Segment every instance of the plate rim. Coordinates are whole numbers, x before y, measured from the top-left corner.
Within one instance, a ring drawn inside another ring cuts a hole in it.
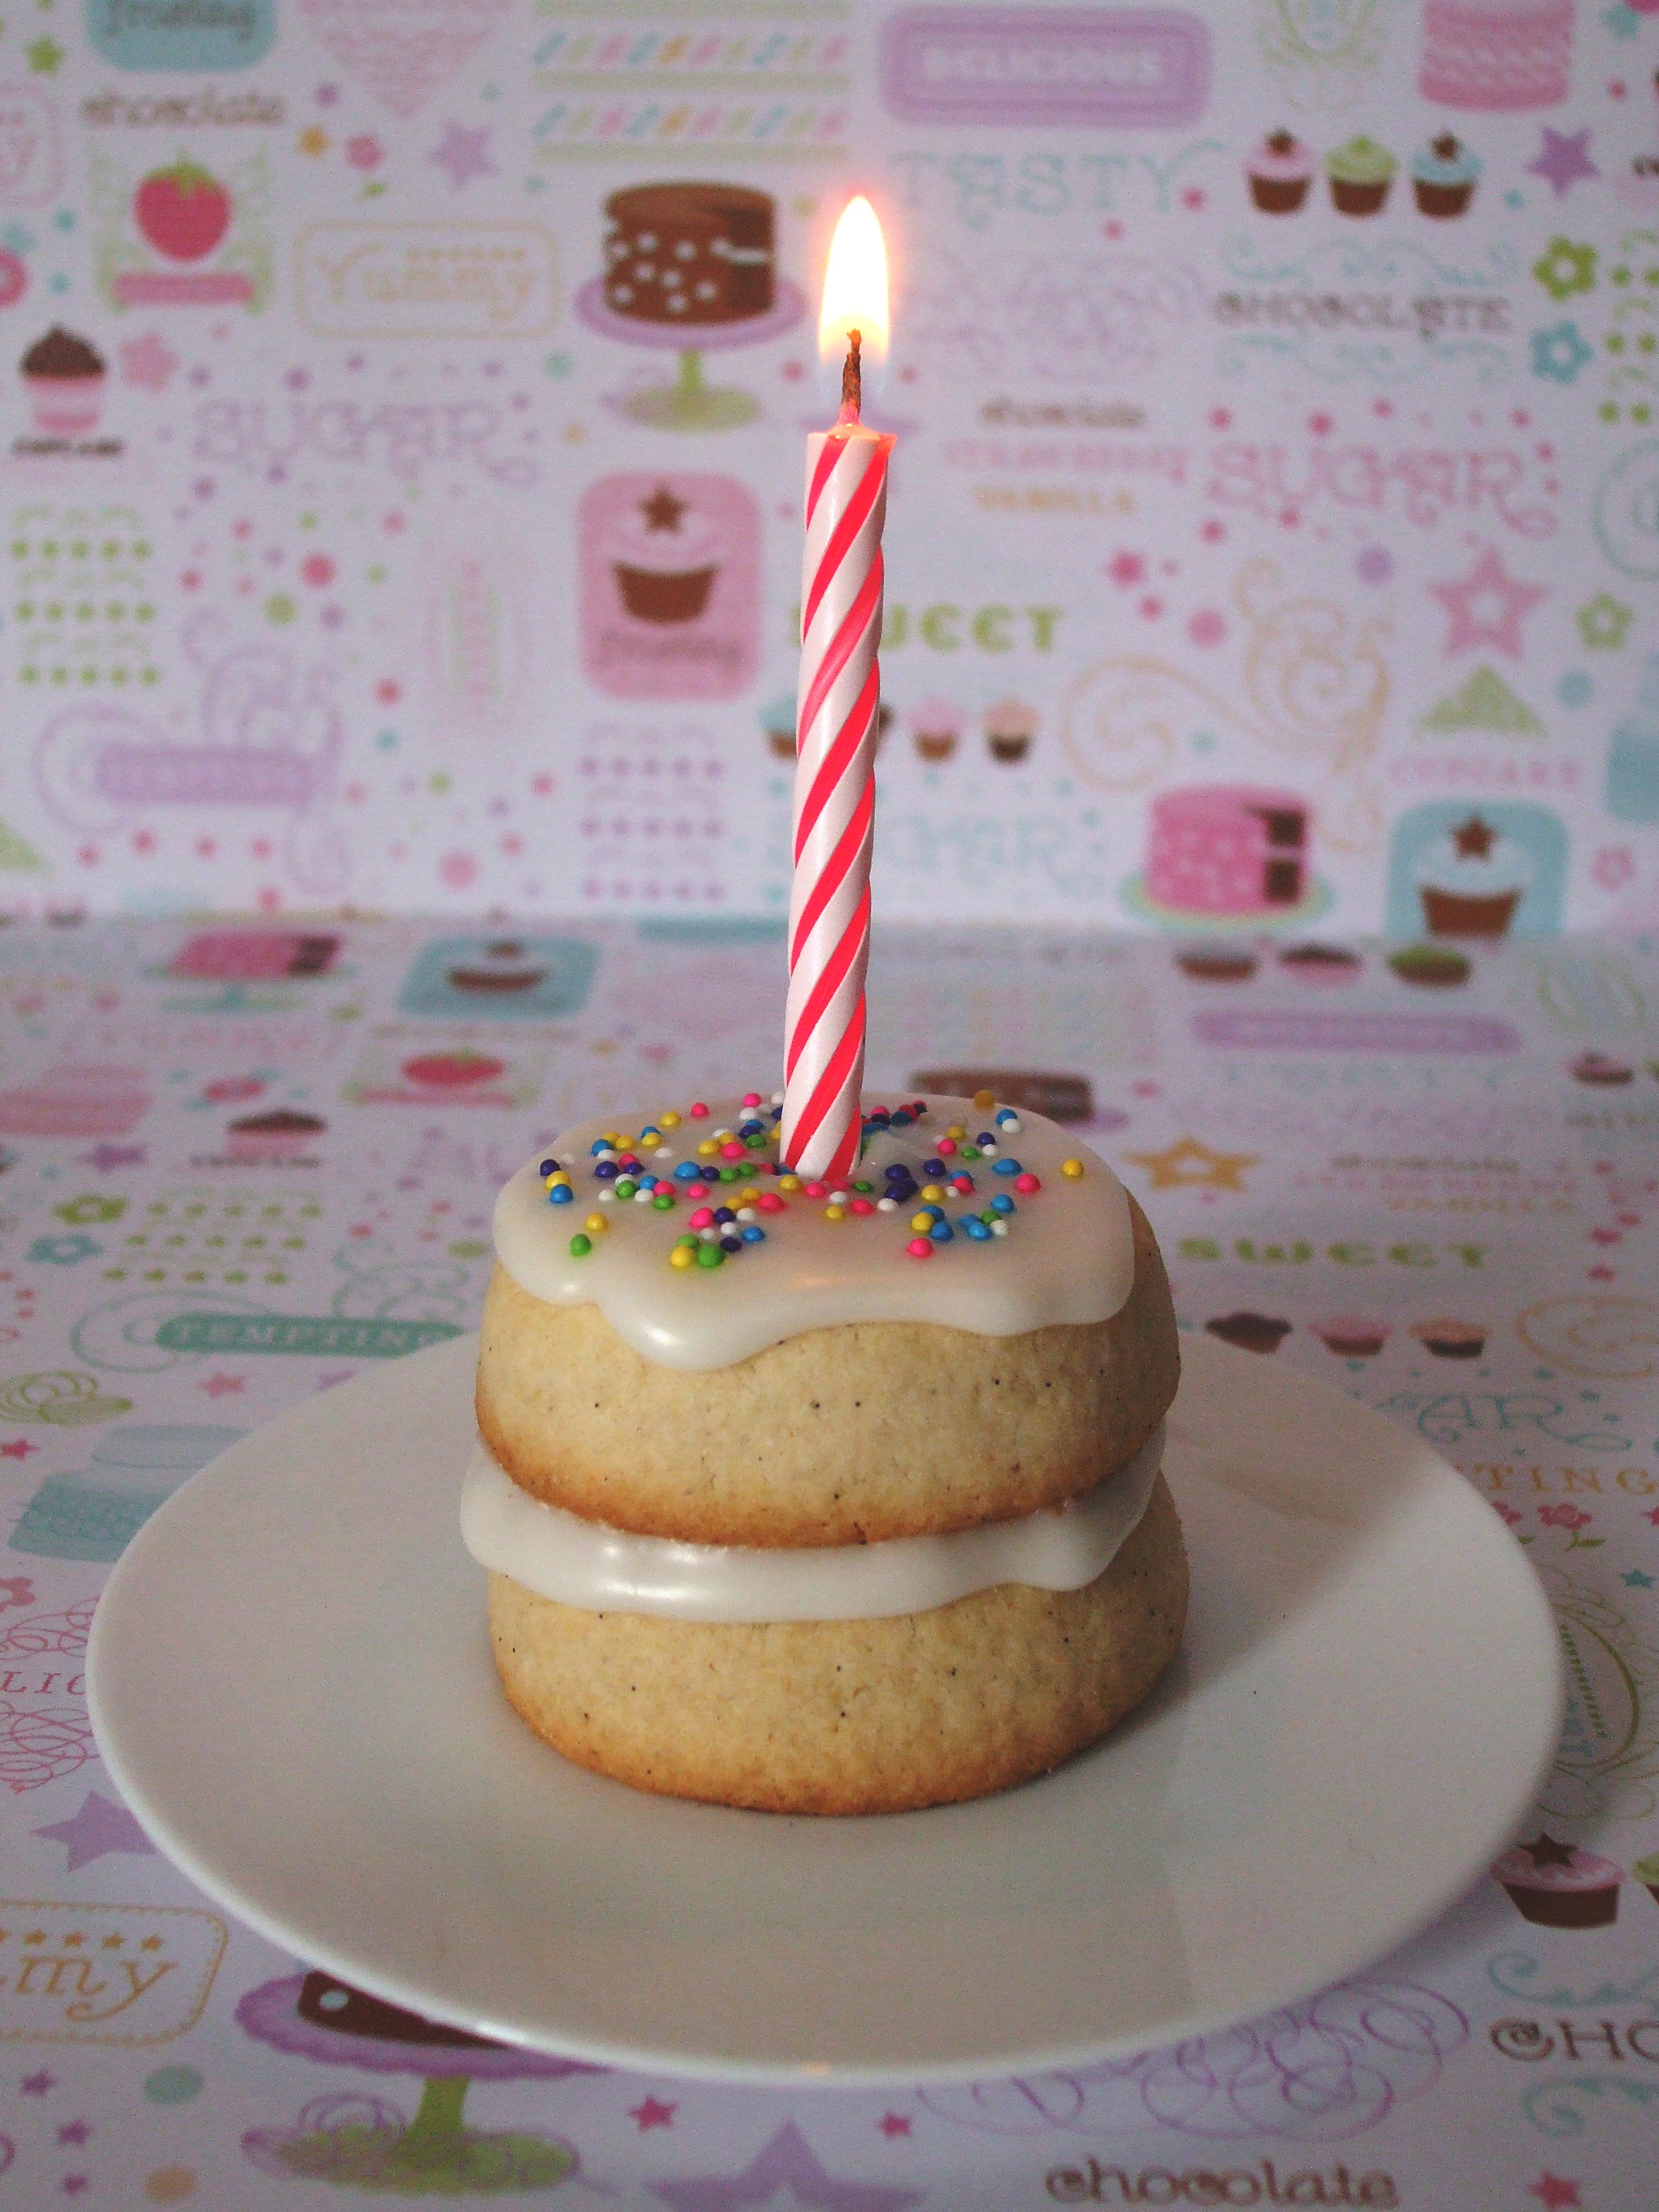
[[[456,2003],[357,1953],[313,1935],[241,1887],[234,1872],[201,1856],[187,1834],[152,1802],[140,1765],[131,1763],[104,1685],[119,1671],[110,1652],[151,1556],[172,1543],[174,1524],[188,1526],[203,1494],[238,1470],[224,1465],[269,1449],[271,1431],[318,1413],[346,1392],[372,1395],[397,1374],[405,1387],[411,1361],[443,1366],[477,1345],[476,1333],[434,1345],[353,1378],[322,1400],[304,1399],[239,1439],[165,1500],[116,1561],[98,1601],[85,1657],[88,1712],[101,1758],[122,1798],[167,1859],[211,1901],[281,1951],[423,2016],[450,2021],[518,2049],[603,2068],[753,2087],[842,2087],[863,2089],[975,2081],[1068,2070],[1176,2045],[1297,2003],[1391,1957],[1461,1899],[1516,1832],[1553,1763],[1565,1708],[1565,1674],[1553,1610],[1533,1563],[1498,1522],[1486,1558],[1508,1568],[1550,1668],[1554,1694],[1538,1724],[1537,1752],[1522,1787],[1517,1770],[1501,1816],[1486,1823],[1487,1839],[1413,1902],[1381,1945],[1372,1933],[1306,1978],[1288,1977],[1260,2010],[1224,2002],[1184,2014],[1173,2034],[1126,2032],[1087,2040],[929,2063],[766,2060],[656,2047],[563,2029],[533,2031]],[[1450,1462],[1361,1400],[1297,1369],[1279,1368],[1274,1379],[1334,1402],[1345,1416],[1385,1429],[1399,1448],[1413,1447],[1479,1506],[1481,1500]],[[1224,1367],[1243,1361],[1242,1376],[1262,1370],[1261,1357],[1183,1328],[1182,1355],[1200,1343],[1200,1360]],[[1021,1786],[1041,1791],[1048,1776]]]

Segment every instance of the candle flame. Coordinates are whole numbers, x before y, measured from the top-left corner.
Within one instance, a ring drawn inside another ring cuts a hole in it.
[[[827,368],[838,371],[847,349],[849,331],[859,331],[866,367],[878,368],[886,361],[889,330],[888,286],[885,248],[877,216],[868,200],[861,196],[853,199],[842,214],[834,234],[826,270],[818,332],[819,357]]]

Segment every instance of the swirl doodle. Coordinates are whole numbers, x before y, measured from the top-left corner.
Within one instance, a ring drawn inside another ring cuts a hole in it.
[[[1606,556],[1625,574],[1644,580],[1659,579],[1659,440],[1649,439],[1615,458],[1603,473],[1594,498],[1593,514],[1595,534]]]
[[[913,343],[954,356],[983,374],[1006,374],[1012,368],[1028,378],[1134,380],[1151,373],[1179,346],[1203,310],[1204,289],[1197,273],[1184,264],[1122,254],[1075,260],[1029,254],[1004,262],[969,264],[946,252],[931,255],[913,279],[907,295],[906,326]]]
[[[95,1601],[88,1599],[55,1613],[32,1616],[10,1626],[0,1641],[0,1653],[21,1656],[77,1655],[86,1651]]]
[[[16,1419],[66,1427],[107,1421],[131,1410],[131,1400],[102,1396],[94,1377],[70,1369],[28,1374],[0,1383],[0,1413]]]
[[[75,1771],[95,1756],[91,1724],[82,1706],[69,1704],[25,1706],[9,1698],[0,1697],[0,1779],[15,1795],[36,1789]]]
[[[1247,562],[1235,579],[1234,598],[1246,624],[1243,708],[1170,664],[1139,655],[1113,656],[1087,670],[1073,682],[1061,705],[1061,741],[1074,769],[1091,786],[1115,793],[1144,790],[1173,765],[1194,719],[1221,724],[1272,752],[1322,769],[1327,786],[1320,811],[1321,832],[1332,845],[1353,853],[1372,849],[1381,828],[1381,804],[1368,769],[1380,741],[1391,678],[1382,649],[1389,631],[1381,617],[1358,622],[1332,600],[1287,592],[1278,564],[1264,557]]]
[[[1544,1970],[1543,1962],[1527,1952],[1513,1951],[1499,1954],[1488,1963],[1488,1978],[1499,1990],[1539,2006],[1577,2010],[1610,2005],[1645,2004],[1650,2011],[1659,2014],[1659,1963],[1648,1966],[1630,1981],[1618,1984],[1602,1979],[1587,1990],[1577,1992],[1567,1984],[1547,1989],[1533,1986]],[[1504,2022],[1501,2026],[1516,2027],[1537,2023]]]
[[[1607,2074],[1590,2074],[1539,2081],[1522,2098],[1522,2108],[1530,2123],[1546,2135],[1559,2138],[1582,2135],[1588,2123],[1577,2100],[1603,2101],[1612,2095],[1644,2108],[1659,2100],[1659,2083]]]
[[[922,2089],[921,2100],[938,2118],[991,2135],[1026,2136],[1055,2130],[1097,2136],[1153,2122],[1180,2134],[1216,2142],[1259,2137],[1298,2141],[1344,2142],[1376,2126],[1400,2103],[1423,2094],[1438,2081],[1445,2058],[1468,2041],[1469,2021],[1450,2001],[1420,1985],[1382,1977],[1357,1978],[1257,2021],[1120,2062],[1012,2081]]]
[[[1516,1319],[1516,1334],[1530,1350],[1567,1373],[1609,1379],[1637,1379],[1659,1372],[1659,1305],[1642,1297],[1569,1296],[1543,1300],[1526,1308]]]

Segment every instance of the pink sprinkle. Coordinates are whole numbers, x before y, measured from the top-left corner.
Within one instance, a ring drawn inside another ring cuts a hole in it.
[[[873,1212],[875,1209],[872,1202],[866,1198],[855,1198],[850,1203],[849,1212],[858,1216],[866,1216]]]
[[[950,1188],[959,1194],[968,1194],[972,1192],[974,1186],[970,1176],[963,1172],[951,1179]]]
[[[742,1102],[744,1108],[748,1109],[757,1108],[762,1103],[760,1095],[751,1091],[744,1095]]]
[[[708,1117],[709,1109],[706,1103],[697,1102],[693,1103],[690,1109],[690,1118],[700,1119]]]
[[[760,1194],[756,1201],[757,1210],[770,1214],[775,1214],[787,1210],[785,1201],[774,1192],[767,1192]]]
[[[912,1257],[919,1259],[927,1259],[933,1257],[933,1247],[931,1238],[918,1237],[910,1241],[906,1247],[907,1253]]]
[[[1040,1178],[1035,1174],[1027,1172],[1015,1177],[1015,1189],[1023,1194],[1030,1194],[1040,1191],[1042,1186]]]
[[[686,1185],[684,1195],[691,1199],[702,1199],[708,1195],[708,1187],[701,1181],[694,1181]]]
[[[714,1212],[707,1206],[700,1206],[690,1216],[690,1227],[698,1230],[714,1225]]]
[[[827,1195],[827,1188],[823,1182],[814,1181],[804,1185],[804,1194],[810,1199],[821,1199]]]
[[[720,1157],[731,1161],[741,1160],[746,1157],[746,1147],[741,1143],[734,1139],[723,1145],[720,1149]]]
[[[957,1150],[957,1141],[947,1136],[938,1139],[937,1150],[939,1156],[949,1157],[954,1154]]]

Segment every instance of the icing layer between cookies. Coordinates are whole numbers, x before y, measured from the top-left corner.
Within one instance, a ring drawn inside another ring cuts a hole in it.
[[[925,1612],[986,1589],[1010,1583],[1052,1590],[1081,1589],[1103,1574],[1146,1511],[1164,1454],[1163,1425],[1133,1458],[1086,1494],[1060,1507],[945,1535],[897,1538],[867,1545],[786,1549],[698,1545],[625,1533],[534,1499],[515,1485],[480,1443],[464,1480],[460,1514],[463,1539],[474,1560],[544,1597],[587,1611],[645,1613],[683,1621],[739,1623],[870,1619]]]
[[[927,1322],[989,1336],[1015,1335],[1054,1323],[1092,1324],[1110,1318],[1127,1301],[1134,1278],[1132,1228],[1126,1191],[1097,1153],[1044,1116],[1021,1111],[1012,1127],[996,1112],[954,1097],[927,1099],[925,1117],[869,1133],[854,1176],[871,1189],[790,1189],[778,1169],[775,1109],[712,1103],[703,1116],[647,1127],[657,1139],[649,1151],[611,1147],[609,1162],[594,1155],[616,1126],[602,1118],[568,1130],[543,1158],[556,1161],[568,1179],[568,1200],[551,1204],[540,1163],[532,1159],[500,1193],[493,1220],[501,1265],[532,1297],[559,1304],[595,1304],[623,1340],[653,1362],[696,1370],[734,1364],[807,1330],[860,1322]],[[744,1222],[726,1224],[732,1257],[714,1267],[671,1261],[676,1243],[690,1248],[696,1215],[725,1206],[733,1216],[744,1190],[758,1193]],[[738,1147],[739,1181],[704,1189],[700,1199],[676,1172],[703,1158],[698,1148],[718,1135]],[[675,1202],[658,1207],[650,1191],[616,1168],[616,1152],[641,1162],[638,1175],[656,1180]],[[929,1190],[949,1236],[920,1235],[914,1226]],[[890,1167],[910,1171],[907,1199],[884,1207]],[[904,1110],[904,1100],[866,1100],[866,1115]],[[981,1132],[995,1135],[995,1152],[970,1151]],[[763,1128],[765,1145],[744,1144],[739,1131]],[[636,1121],[622,1133],[637,1146],[645,1133]],[[759,1238],[738,1246],[745,1229],[759,1229]],[[969,1176],[972,1188],[957,1192],[955,1176]],[[588,1217],[598,1214],[603,1228],[586,1232]]]

